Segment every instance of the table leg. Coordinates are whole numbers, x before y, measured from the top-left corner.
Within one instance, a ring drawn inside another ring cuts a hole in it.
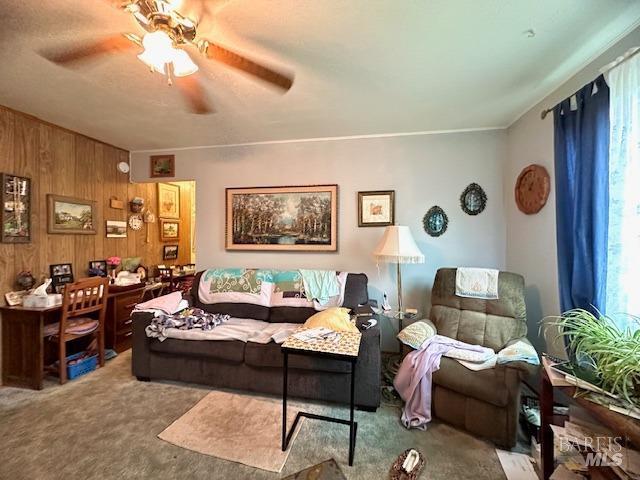
[[[282,451],[285,451],[287,447],[286,443],[287,431],[287,400],[288,378],[288,353],[284,352],[283,356],[284,360],[283,369],[283,401],[282,436]]]
[[[355,445],[356,426],[354,424],[355,396],[355,360],[351,364],[351,374],[350,397],[350,420],[349,425],[350,429],[349,444],[349,466],[352,466],[353,464]]]
[[[541,417],[541,471],[543,480],[548,480],[554,471],[554,441],[553,432],[551,428],[551,424],[553,413],[553,405],[554,401],[553,392],[553,387],[546,372],[543,369],[542,376],[541,395],[540,399]]]

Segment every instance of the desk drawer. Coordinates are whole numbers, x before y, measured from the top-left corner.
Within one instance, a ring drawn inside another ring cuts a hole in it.
[[[140,300],[140,292],[134,292],[134,294],[128,295],[124,295],[117,298],[115,302],[115,309],[116,323],[119,327],[130,320],[130,315],[132,311],[135,306]]]
[[[130,348],[132,344],[132,331],[119,331],[116,335],[114,349],[119,353]]]

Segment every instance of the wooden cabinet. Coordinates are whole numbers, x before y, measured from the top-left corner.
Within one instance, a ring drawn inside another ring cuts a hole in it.
[[[119,353],[131,347],[132,327],[132,321],[130,317],[131,312],[137,303],[141,302],[144,291],[144,285],[140,284],[124,287],[110,286],[105,323],[105,347],[113,349]]]

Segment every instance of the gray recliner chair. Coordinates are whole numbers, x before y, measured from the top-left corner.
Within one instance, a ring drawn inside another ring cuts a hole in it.
[[[440,369],[433,374],[433,412],[436,417],[473,434],[484,437],[505,448],[512,448],[516,443],[520,401],[521,383],[524,378],[535,373],[537,367],[523,362],[515,362],[480,371],[472,371],[450,358],[442,357]],[[524,297],[524,280],[521,275],[505,272],[499,272],[498,292],[499,300],[488,300],[458,297],[455,293],[456,268],[444,268],[437,271],[432,291],[430,318],[439,334],[471,344],[477,344],[492,348],[497,352],[514,341],[521,340],[527,342],[526,307]]]

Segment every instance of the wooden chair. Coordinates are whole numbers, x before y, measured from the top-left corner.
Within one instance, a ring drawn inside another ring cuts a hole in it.
[[[44,336],[58,342],[58,370],[60,383],[64,384],[67,380],[66,343],[79,338],[90,335],[95,335],[96,339],[100,367],[104,366],[105,357],[104,340],[105,316],[107,304],[107,298],[109,283],[108,279],[103,277],[90,277],[65,286],[60,322],[48,325]],[[98,318],[90,318],[90,314],[97,314]]]
[[[167,268],[158,267],[159,280],[162,284],[162,288],[159,293],[159,296],[164,295],[173,291],[173,269]]]

